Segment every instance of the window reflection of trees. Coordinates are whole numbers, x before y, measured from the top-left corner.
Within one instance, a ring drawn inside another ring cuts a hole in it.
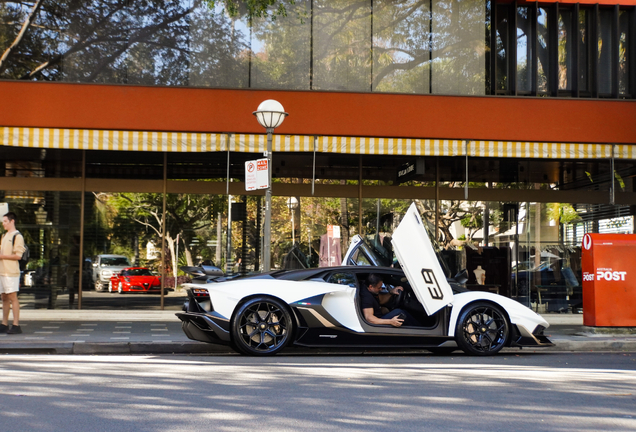
[[[141,2],[102,0],[87,2],[42,0],[38,10],[32,9],[34,2],[0,1],[0,52],[7,55],[0,62],[0,78],[101,83],[238,88],[357,91],[478,95],[492,92],[496,94],[555,94],[560,90],[578,96],[629,96],[632,89],[629,53],[629,27],[635,13],[633,9],[580,7],[576,18],[574,6],[534,4],[503,4],[479,0],[277,0],[270,15],[250,17],[246,9],[239,6],[236,15],[229,16],[219,1],[215,7],[205,0],[149,1]],[[486,58],[493,43],[493,73],[486,80]],[[29,29],[20,36],[20,29],[26,21]],[[282,5],[287,14],[274,13]]]

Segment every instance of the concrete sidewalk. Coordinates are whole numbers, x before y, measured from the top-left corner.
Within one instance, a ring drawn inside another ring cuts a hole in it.
[[[99,310],[30,310],[21,310],[21,326],[24,334],[16,335],[0,334],[0,353],[100,354],[235,354],[232,348],[190,341],[181,330],[181,323],[175,315],[176,310],[164,311],[140,310],[111,311]],[[583,327],[583,315],[561,314],[543,314],[551,326],[544,332],[556,345],[546,351],[625,351],[636,352],[636,328],[610,329]],[[323,353],[330,351],[295,348],[289,350],[300,354]]]

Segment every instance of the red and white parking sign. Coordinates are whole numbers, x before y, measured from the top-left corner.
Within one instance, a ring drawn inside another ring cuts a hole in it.
[[[255,160],[245,162],[245,178],[246,190],[248,191],[260,189],[265,189],[269,187],[268,164],[267,158]]]

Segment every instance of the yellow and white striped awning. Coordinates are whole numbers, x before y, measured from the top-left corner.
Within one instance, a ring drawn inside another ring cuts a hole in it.
[[[555,159],[609,159],[613,156],[617,159],[636,159],[636,145],[622,144],[549,143],[527,142],[454,140],[352,137],[286,135],[274,134],[273,152],[310,152],[377,155],[428,156],[453,156]],[[261,153],[266,150],[266,135],[256,134],[158,132],[39,128],[0,127],[0,145],[18,147],[126,151],[207,152],[238,152]]]

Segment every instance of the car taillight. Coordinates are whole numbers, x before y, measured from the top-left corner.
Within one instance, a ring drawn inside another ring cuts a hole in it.
[[[209,293],[206,289],[194,288],[191,291],[194,296],[197,297],[209,297]]]

